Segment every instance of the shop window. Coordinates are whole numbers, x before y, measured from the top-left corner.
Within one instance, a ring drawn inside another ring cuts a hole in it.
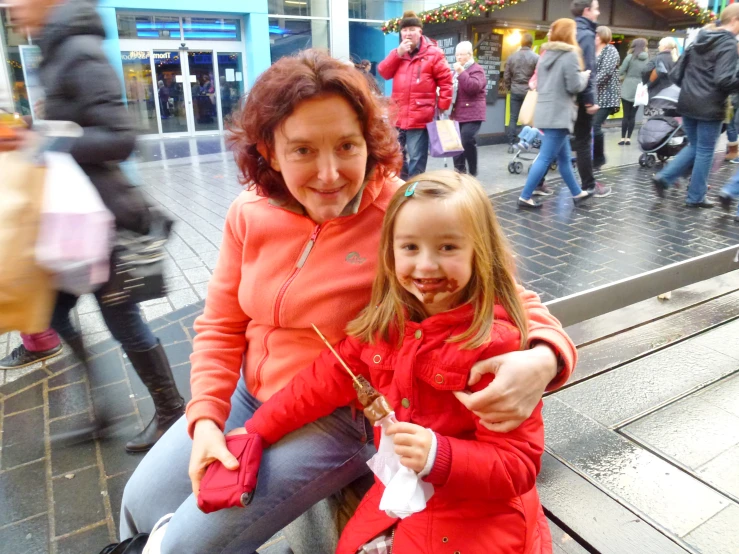
[[[127,107],[136,125],[138,131],[144,134],[157,134],[158,130],[153,83],[149,51],[121,51],[121,57],[123,66],[124,86],[126,94]]]
[[[324,17],[329,17],[329,0],[269,0],[268,7],[268,14],[273,15],[303,16]]]
[[[177,40],[181,40],[180,23],[180,17],[165,17],[145,15],[118,14],[117,19],[119,38],[138,39],[154,39]]]
[[[381,77],[377,71],[377,65],[385,58],[387,54],[385,46],[386,39],[384,34],[381,30],[383,23],[372,23],[349,21],[349,28],[350,56],[354,63],[358,63],[364,60],[370,61],[372,63],[370,72],[377,81],[381,90],[385,90],[385,80]]]
[[[270,51],[272,63],[285,56],[293,55],[299,51],[310,48],[319,48],[328,50],[330,46],[329,37],[329,22],[325,20],[302,20],[269,18]]]
[[[239,21],[235,19],[205,18],[193,17],[185,17],[183,20],[183,27],[184,39],[189,40],[241,40],[241,30]]]
[[[241,53],[217,53],[219,76],[219,86],[221,102],[221,112],[225,128],[229,124],[232,114],[238,110],[245,92],[244,85],[244,80]]]
[[[23,115],[31,115],[31,107],[27,90],[20,51],[20,47],[28,44],[27,36],[18,29],[13,26],[6,9],[0,9],[0,31],[5,49],[5,59],[0,62],[5,63],[9,77],[14,110]]]

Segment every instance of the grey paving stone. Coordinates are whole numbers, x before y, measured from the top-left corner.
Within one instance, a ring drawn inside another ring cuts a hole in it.
[[[3,395],[10,395],[42,381],[48,376],[48,373],[42,369],[33,369],[28,373],[14,380],[5,382],[0,390]]]
[[[723,491],[739,499],[739,463],[739,446],[735,446],[714,458],[697,470],[697,474],[703,479],[711,483]]]
[[[696,397],[688,397],[623,428],[627,435],[633,437],[678,461],[691,469],[695,469],[739,443],[739,418]]]
[[[703,335],[696,341],[697,343],[739,360],[739,320],[726,324]]]
[[[143,313],[147,321],[150,321],[163,316],[173,311],[173,308],[168,304],[161,304],[153,306],[147,307],[142,308]]]
[[[54,503],[55,530],[56,536],[66,535],[98,522],[104,521],[106,516],[101,491],[99,469],[95,467],[79,471],[74,474],[74,478],[70,479],[63,477],[52,479]]]
[[[188,305],[196,303],[200,301],[200,297],[188,286],[188,289],[173,291],[168,294],[168,298],[174,307],[174,309],[178,309]]]
[[[0,473],[0,496],[3,500],[0,504],[0,527],[47,512],[45,461],[36,462]]]
[[[83,381],[87,375],[87,372],[82,364],[72,361],[70,357],[65,360],[68,369],[61,371],[63,367],[61,363],[58,368],[61,372],[47,381],[49,389]],[[70,367],[71,362],[75,364]]]
[[[125,379],[125,373],[120,349],[114,349],[102,355],[94,357],[90,362],[89,380],[91,389],[107,385],[121,381]]]
[[[52,476],[59,476],[79,469],[97,464],[96,449],[93,441],[84,441],[72,444],[54,439],[58,437],[65,437],[77,431],[88,428],[91,420],[90,415],[86,412],[66,418],[50,422],[49,427],[49,433],[51,441],[51,462]]]
[[[79,315],[80,325],[80,329],[84,335],[104,332],[108,330],[100,312],[98,310],[93,312]]]
[[[546,398],[544,412],[547,446],[550,450],[603,487],[611,494],[637,509],[677,536],[683,536],[718,513],[730,503],[725,497],[657,456],[637,446],[633,443],[579,412],[573,407],[561,401],[556,396]]]
[[[13,390],[20,390],[32,382],[36,382],[38,379],[33,378],[27,379],[23,379],[30,374],[40,375],[44,375],[43,368],[43,362],[39,362],[19,369],[9,370],[3,370],[5,378],[5,385],[19,381],[19,385]],[[42,373],[35,373],[40,370]]]
[[[132,400],[129,396],[131,394],[127,382],[122,382],[97,388],[92,390],[92,398],[96,413],[105,413],[109,419],[114,419],[134,413],[134,408]]]
[[[57,541],[57,554],[71,554],[96,553],[100,551],[108,544],[114,542],[115,538],[110,536],[107,525],[108,524],[104,523],[96,527],[68,536]]]
[[[192,344],[189,342],[185,342],[181,343],[175,344],[167,348],[167,356],[172,367],[184,364],[189,364],[190,356],[192,352]]]
[[[106,476],[113,476],[121,473],[132,472],[143,457],[143,454],[132,454],[125,452],[124,445],[132,438],[142,430],[135,415],[131,415],[120,420],[110,432],[99,443],[103,460],[104,471]]]
[[[168,298],[171,299],[174,292],[190,288],[190,284],[184,276],[168,277],[166,281],[167,290],[169,291]]]
[[[39,408],[3,417],[2,447],[2,470],[9,469],[25,463],[43,458],[45,453],[43,429],[44,425],[44,415],[43,408]]]
[[[188,402],[191,400],[190,379],[191,367],[189,363],[172,368],[173,369],[173,373],[177,387],[182,397]]]
[[[694,345],[692,339],[611,371],[595,379],[580,383],[563,391],[556,396],[574,407],[584,414],[595,419],[606,426],[613,426],[647,411],[660,404],[690,391],[694,388],[718,379],[736,370],[736,360],[708,348]]]
[[[196,268],[184,270],[183,272],[185,276],[191,284],[196,284],[210,281],[211,275],[211,271],[205,268],[201,267],[202,268]]]
[[[735,554],[739,543],[739,506],[733,503],[716,516],[693,531],[685,537],[686,542],[703,553],[718,554]]]
[[[45,554],[50,551],[49,543],[48,516],[46,512],[31,519],[14,524],[0,530],[0,551],[4,554]]]
[[[43,389],[41,383],[24,391],[16,394],[5,399],[4,406],[4,413],[6,416],[20,411],[38,407],[43,405]]]
[[[189,340],[189,338],[179,322],[175,322],[158,329],[157,328],[156,335],[160,342],[165,347],[175,343]]]
[[[52,419],[72,415],[89,409],[89,402],[87,394],[87,387],[85,383],[78,383],[49,391],[48,395],[49,401],[49,417]]]

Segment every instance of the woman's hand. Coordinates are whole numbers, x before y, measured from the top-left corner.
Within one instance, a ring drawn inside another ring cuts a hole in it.
[[[193,493],[197,497],[199,493],[200,483],[208,466],[218,459],[228,470],[236,470],[239,466],[238,461],[227,448],[225,437],[220,429],[211,419],[201,419],[195,424],[193,443],[188,473],[191,480]]]
[[[458,62],[455,62],[454,66],[454,70],[455,70],[457,74],[461,74],[464,70],[464,66]]]
[[[475,393],[453,392],[460,402],[479,417],[483,426],[494,432],[508,432],[514,430],[529,417],[542,397],[547,386],[557,374],[557,358],[553,350],[545,344],[540,344],[532,349],[512,352],[481,361],[474,365],[471,371],[467,386],[474,386],[484,374],[495,373],[495,379],[484,389]]]
[[[407,467],[418,473],[423,470],[427,461],[432,442],[431,432],[425,428],[411,423],[403,422],[392,424],[387,430],[386,435],[393,437],[395,448],[395,453],[401,457],[400,462],[403,466]]]

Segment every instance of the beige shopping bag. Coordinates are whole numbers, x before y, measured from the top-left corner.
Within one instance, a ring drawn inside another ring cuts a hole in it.
[[[533,90],[529,90],[526,95],[520,110],[518,121],[519,124],[524,125],[533,126],[534,116],[538,95],[537,91]]]
[[[25,155],[19,152],[0,153],[0,252],[0,333],[16,330],[27,333],[41,332],[49,327],[55,296],[51,276],[35,264],[35,249],[40,221],[44,187],[45,169],[31,163]]]

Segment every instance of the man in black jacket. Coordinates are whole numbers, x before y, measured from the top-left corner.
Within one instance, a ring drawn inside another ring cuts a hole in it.
[[[571,12],[577,24],[577,40],[581,49],[586,70],[591,71],[590,79],[586,88],[578,97],[578,114],[574,130],[574,147],[577,157],[577,164],[582,184],[582,188],[599,198],[610,195],[612,191],[610,187],[605,187],[596,182],[593,172],[592,149],[592,139],[593,117],[598,112],[596,82],[595,34],[597,20],[600,13],[598,0],[573,0],[571,4]]]
[[[510,56],[506,63],[504,77],[505,86],[510,93],[510,120],[508,130],[508,139],[510,145],[517,142],[517,122],[523,102],[529,90],[528,84],[536,69],[539,57],[536,53],[532,51],[533,39],[532,34],[526,33],[522,36],[521,49]]]

